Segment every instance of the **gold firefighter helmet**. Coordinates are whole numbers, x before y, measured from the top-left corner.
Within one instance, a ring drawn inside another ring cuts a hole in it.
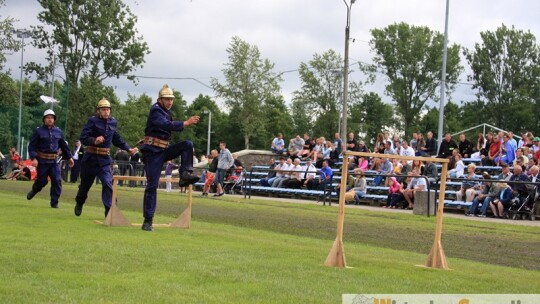
[[[166,98],[174,98],[173,90],[169,88],[169,87],[166,83],[159,92],[159,98],[165,97]]]
[[[101,108],[111,108],[110,102],[106,99],[103,97],[98,103],[97,107],[98,109]]]

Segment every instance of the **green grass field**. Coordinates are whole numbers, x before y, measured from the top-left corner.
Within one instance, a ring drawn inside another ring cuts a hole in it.
[[[156,228],[154,233],[142,232],[139,227],[109,227],[97,224],[93,220],[103,220],[103,208],[100,202],[101,188],[94,186],[80,218],[73,215],[74,198],[77,188],[71,184],[65,184],[58,211],[49,207],[48,186],[30,202],[24,196],[32,184],[26,182],[0,181],[0,220],[2,224],[0,260],[0,303],[301,303],[340,303],[342,293],[536,293],[540,288],[540,237],[537,227],[520,226],[449,218],[445,219],[443,244],[451,271],[422,268],[414,265],[424,264],[433,241],[435,219],[403,213],[379,212],[347,208],[344,240],[348,269],[337,269],[323,265],[335,237],[337,209],[313,204],[301,204],[229,197],[218,199],[194,198],[192,229]],[[185,194],[159,192],[156,223],[170,223],[186,207]],[[119,203],[125,215],[134,223],[141,223],[142,188],[120,188]]]

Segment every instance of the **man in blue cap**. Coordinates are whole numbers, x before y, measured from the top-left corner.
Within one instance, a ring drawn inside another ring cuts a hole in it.
[[[54,125],[56,116],[53,110],[49,109],[43,113],[43,125],[35,129],[30,139],[28,150],[33,166],[37,168],[37,178],[32,187],[32,190],[27,195],[27,199],[30,200],[47,185],[49,177],[51,181],[51,187],[50,194],[51,198],[50,205],[53,208],[58,208],[58,200],[61,194],[62,187],[61,182],[61,176],[60,167],[56,160],[58,155],[58,151],[61,150],[64,159],[68,159],[70,168],[74,165],[71,152],[65,141],[62,130]]]
[[[83,145],[87,147],[81,161],[81,170],[80,174],[81,180],[76,197],[76,205],[74,210],[75,216],[80,216],[89,191],[96,177],[102,182],[102,201],[105,208],[105,216],[107,216],[112,203],[112,181],[110,149],[112,145],[127,151],[132,155],[138,152],[138,148],[131,148],[119,134],[117,131],[117,120],[111,116],[111,106],[109,101],[103,98],[98,103],[96,115],[89,118],[81,133],[80,139]]]
[[[179,168],[180,178],[179,186],[184,187],[197,182],[200,178],[193,174],[193,143],[188,140],[169,145],[169,141],[173,131],[182,131],[185,127],[199,123],[199,116],[193,116],[185,121],[174,121],[170,112],[174,99],[173,91],[166,85],[160,90],[157,102],[151,107],[145,130],[145,136],[141,143],[142,160],[144,164],[145,171],[147,179],[147,183],[144,194],[143,204],[144,212],[144,222],[141,228],[146,231],[153,231],[153,219],[156,207],[157,191],[162,168],[164,163],[180,156],[181,163]]]

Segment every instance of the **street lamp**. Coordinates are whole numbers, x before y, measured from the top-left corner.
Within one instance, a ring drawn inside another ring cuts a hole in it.
[[[347,139],[347,117],[348,87],[348,77],[349,55],[349,39],[350,19],[350,15],[352,6],[356,0],[351,0],[349,5],[346,0],[343,0],[347,8],[347,18],[345,32],[345,47],[344,56],[343,79],[343,85],[342,108],[341,136],[341,138],[345,143]]]
[[[447,0],[446,3],[445,26],[444,40],[443,51],[443,57],[441,77],[440,90],[439,118],[438,130],[438,134],[437,138],[438,140],[438,144],[437,153],[439,153],[440,147],[441,142],[442,144],[443,132],[444,116],[445,96],[446,76],[447,54],[448,32],[449,7],[449,0]]]
[[[339,69],[333,69],[332,71],[331,69],[331,73],[334,77],[338,77],[341,78],[343,75],[343,70]],[[340,135],[341,137],[341,118],[339,118],[338,119],[338,132]],[[340,110],[339,112],[342,110],[340,108]],[[342,86],[341,89],[343,89]],[[338,117],[339,117],[339,113],[338,115]],[[342,139],[343,141],[343,136]],[[342,100],[341,101],[342,103]]]
[[[207,139],[207,154],[205,155],[210,155],[210,150],[211,132],[211,124],[212,112],[209,110],[204,110],[203,113],[205,114],[209,114],[208,130]]]
[[[13,30],[13,34],[16,34],[17,38],[21,38],[21,62],[20,71],[21,69],[20,76],[20,85],[19,108],[18,127],[18,131],[17,148],[20,153],[22,149],[21,144],[21,130],[22,108],[22,95],[23,79],[23,75],[24,43],[24,39],[26,38],[30,38],[32,34],[33,33],[29,30],[25,29],[20,29],[16,30]]]

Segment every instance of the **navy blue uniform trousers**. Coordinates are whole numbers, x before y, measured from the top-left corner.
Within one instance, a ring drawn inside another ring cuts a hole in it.
[[[37,178],[32,187],[32,192],[36,193],[40,192],[48,183],[48,176],[51,180],[51,187],[50,191],[51,201],[51,206],[55,206],[58,204],[58,200],[61,194],[62,187],[61,180],[61,174],[59,165],[56,162],[52,163],[42,163],[38,161],[37,174]]]
[[[157,197],[157,190],[162,169],[164,163],[179,156],[181,157],[181,165],[179,169],[180,172],[193,170],[193,143],[188,140],[171,145],[165,149],[155,152],[147,150],[142,150],[142,158],[147,179],[147,183],[144,194],[143,207],[144,209],[143,214],[145,219],[152,219],[155,213]]]
[[[76,202],[84,204],[87,198],[89,190],[90,190],[96,177],[101,181],[102,187],[102,201],[107,211],[111,207],[112,197],[112,175],[110,165],[100,166],[97,161],[88,161],[86,162],[82,162],[81,167],[81,174],[80,172],[81,181],[78,192],[76,198]]]

